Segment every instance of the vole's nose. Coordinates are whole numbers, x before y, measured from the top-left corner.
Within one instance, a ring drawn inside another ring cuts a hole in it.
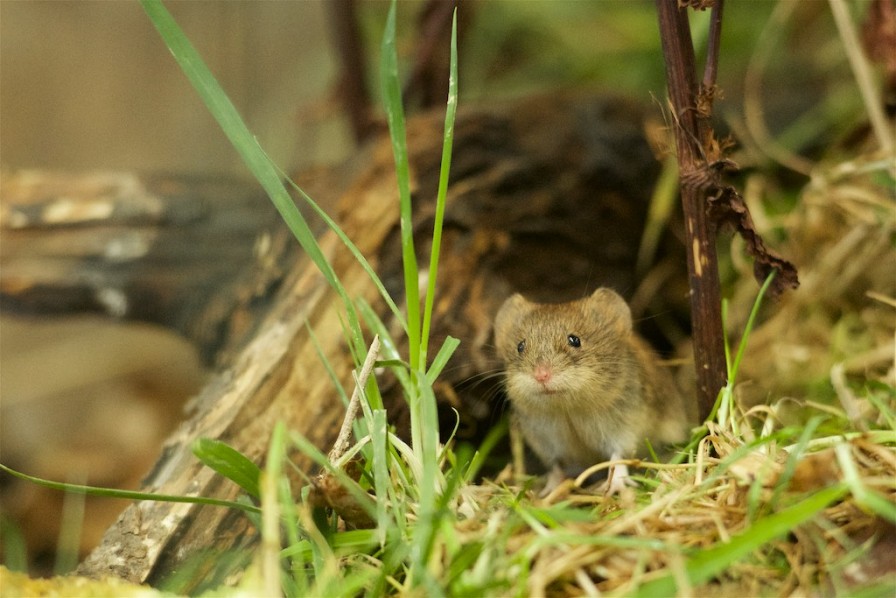
[[[533,372],[533,376],[537,382],[544,384],[548,383],[552,377],[552,370],[549,364],[544,362],[539,362],[535,367]]]

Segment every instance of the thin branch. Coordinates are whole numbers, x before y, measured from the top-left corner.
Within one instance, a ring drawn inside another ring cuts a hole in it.
[[[724,0],[717,0],[711,10],[710,29],[707,50],[707,57],[702,84],[703,93],[709,93],[709,110],[711,113],[712,105],[712,100],[714,96],[711,90],[715,90],[717,75],[718,61],[720,49],[721,33],[723,9]]]
[[[696,64],[686,10],[679,8],[677,0],[656,0],[669,95],[673,110],[677,151],[681,184],[681,198],[686,224],[688,270],[699,409],[702,417],[706,417],[710,412],[720,389],[724,386],[727,374],[722,331],[720,286],[716,249],[716,228],[708,217],[706,206],[707,192],[704,177],[707,161],[704,146],[711,137],[706,114],[697,110]]]
[[[893,129],[888,122],[875,84],[873,75],[867,59],[863,53],[849,10],[843,0],[829,0],[834,19],[838,29],[843,46],[855,78],[873,129],[881,148],[888,154],[892,154],[894,150],[894,134]]]
[[[358,378],[351,398],[338,436],[328,456],[329,463],[333,464],[346,453],[353,424],[360,406],[360,399],[361,393],[368,380],[379,353],[380,341],[377,334],[371,342],[368,353]]]
[[[716,249],[716,233],[721,226],[732,226],[747,242],[747,249],[754,259],[754,271],[758,280],[764,280],[773,269],[779,273],[769,292],[774,295],[799,285],[796,270],[793,265],[767,250],[753,223],[743,198],[733,188],[722,183],[722,173],[736,166],[725,158],[725,144],[716,139],[710,123],[715,86],[721,29],[722,3],[718,0],[713,6],[709,53],[702,86],[698,90],[694,52],[686,10],[675,0],[656,0],[669,94],[675,121],[674,127],[680,176],[681,197],[686,226],[686,240],[694,349],[700,411],[704,416],[709,415],[719,390],[725,385],[727,375],[721,317],[720,285]],[[698,9],[706,8],[705,0],[695,1]]]

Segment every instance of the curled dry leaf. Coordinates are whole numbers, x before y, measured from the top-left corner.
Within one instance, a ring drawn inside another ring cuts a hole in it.
[[[371,529],[376,525],[368,512],[348,490],[331,473],[324,472],[312,479],[312,487],[309,494],[309,501],[316,508],[330,508],[345,522],[347,527],[351,529]],[[349,475],[354,478],[356,474],[360,474],[357,462],[352,461],[346,468]],[[370,497],[371,506],[374,499]]]
[[[678,4],[680,8],[689,7],[695,10],[704,10],[712,8],[716,4],[716,0],[679,0]]]
[[[720,172],[736,169],[736,165],[729,160],[719,160],[687,173],[682,174],[682,186],[691,186],[704,190],[707,198],[708,214],[713,224],[718,228],[731,227],[745,240],[747,252],[754,258],[754,276],[761,285],[772,271],[778,272],[769,289],[769,293],[775,298],[789,288],[794,289],[799,286],[798,274],[795,266],[767,248],[761,236],[756,229],[748,208],[742,196],[732,186],[720,184]]]

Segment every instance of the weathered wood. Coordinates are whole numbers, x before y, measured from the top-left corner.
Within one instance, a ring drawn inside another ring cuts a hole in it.
[[[0,233],[0,289],[4,310],[8,312],[55,314],[99,312],[121,319],[148,321],[175,329],[197,345],[207,362],[225,346],[236,346],[249,337],[261,311],[285,273],[285,263],[297,252],[275,210],[257,185],[231,178],[148,176],[109,172],[78,174],[42,171],[17,171],[0,176]]]
[[[327,376],[320,367],[317,352],[304,327],[307,321],[316,331],[323,351],[342,380],[349,379],[350,364],[340,331],[340,302],[315,269],[302,258],[295,264],[253,339],[244,348],[231,367],[216,376],[192,405],[192,417],[166,443],[161,458],[145,482],[145,488],[164,493],[187,493],[234,498],[238,489],[199,465],[189,449],[197,437],[221,438],[257,462],[262,460],[272,428],[281,419],[320,446],[331,443],[342,417],[343,407]],[[241,514],[217,508],[199,508],[189,505],[143,502],[129,507],[107,534],[102,545],[81,565],[81,573],[97,576],[110,574],[130,580],[159,581],[194,554],[206,549],[223,550],[252,539],[255,532]],[[395,224],[392,211],[380,209],[394,197],[394,184],[382,172],[353,194],[356,202],[343,225],[357,237],[359,247],[369,255]],[[350,295],[376,303],[376,294],[365,275],[332,234],[324,234],[320,243]],[[310,463],[299,458],[299,467],[310,469]]]
[[[612,286],[629,298],[636,292],[635,263],[648,200],[658,167],[643,136],[644,116],[636,104],[611,98],[549,96],[459,112],[435,312],[433,347],[448,333],[463,341],[438,386],[444,427],[454,428],[454,408],[461,414],[461,438],[479,438],[500,408],[495,373],[498,366],[491,344],[491,319],[510,292],[519,291],[538,301],[562,301],[585,295],[598,286]],[[157,492],[234,498],[238,489],[199,465],[189,450],[196,437],[220,438],[256,461],[262,461],[272,427],[279,418],[325,450],[335,438],[344,409],[321,367],[304,325],[310,324],[341,381],[348,388],[351,363],[341,335],[339,301],[304,257],[295,258],[246,344],[209,383],[192,405],[189,418],[169,440],[144,486]],[[256,532],[241,514],[217,508],[144,502],[130,506],[109,530],[101,546],[81,565],[81,573],[97,576],[110,574],[136,581],[157,581],[209,548],[219,551],[253,541]],[[400,304],[402,292],[397,204],[391,146],[382,139],[369,149],[344,193],[336,218],[370,261]],[[408,129],[419,254],[423,265],[430,234],[441,144],[441,116],[414,119]],[[686,319],[687,310],[682,243],[669,236],[660,255],[673,271],[661,294],[638,319],[658,312]],[[319,239],[350,295],[370,301],[387,322],[392,322],[371,283],[332,233],[324,232]],[[385,401],[400,432],[405,427],[402,398],[384,379]],[[311,465],[298,455],[299,467]]]

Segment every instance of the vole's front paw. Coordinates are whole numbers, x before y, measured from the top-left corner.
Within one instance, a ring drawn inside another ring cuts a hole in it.
[[[607,480],[600,486],[599,491],[609,495],[621,494],[626,487],[636,487],[637,483],[629,475],[627,465],[623,464],[618,464],[610,468]]]

